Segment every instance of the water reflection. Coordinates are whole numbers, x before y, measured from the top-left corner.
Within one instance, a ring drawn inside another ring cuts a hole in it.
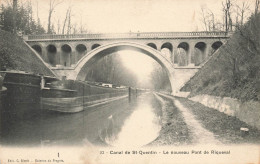
[[[121,131],[117,134],[113,133],[113,127],[114,123],[113,118],[112,116],[109,117],[110,121],[110,125],[106,131],[107,136],[105,138],[105,142],[111,145],[119,147],[139,147],[147,144],[151,142],[158,137],[161,128],[160,121],[160,116],[156,115],[156,111],[157,109],[153,106],[152,105],[150,101],[141,101],[136,107],[133,112],[130,116],[125,122],[121,129]]]
[[[82,112],[71,114],[67,114],[50,111],[42,111],[38,114],[30,118],[22,119],[18,120],[14,118],[12,114],[2,114],[0,118],[1,128],[0,138],[1,140],[1,145],[11,145],[20,146],[24,145],[28,146],[69,145],[82,145],[87,142],[97,145],[107,145],[122,146],[126,145],[139,146],[147,144],[156,138],[160,129],[159,120],[160,110],[160,105],[152,94],[145,94],[137,97],[135,101],[129,102],[127,98],[116,101],[106,104],[89,108]]]

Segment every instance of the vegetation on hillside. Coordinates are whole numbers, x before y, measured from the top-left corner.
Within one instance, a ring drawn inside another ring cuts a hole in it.
[[[0,65],[1,69],[17,70],[22,71],[31,72],[37,74],[42,74],[52,76],[54,76],[50,69],[46,67],[43,63],[25,44],[21,38],[19,38],[13,34],[0,30],[0,39],[1,37],[0,44]]]
[[[31,1],[27,1],[26,3],[19,2],[21,3],[17,3],[17,0],[16,1],[15,5],[12,6],[11,4],[4,5],[2,4],[0,8],[0,25],[1,29],[7,31],[15,33],[19,33],[19,35],[26,34],[24,35],[33,34],[42,34],[46,32],[40,22],[40,19],[36,20],[33,17],[33,13]],[[13,9],[15,6],[16,10]]]
[[[230,97],[239,99],[242,101],[252,100],[259,101],[260,99],[260,34],[260,14],[253,14],[249,19],[247,23],[236,30],[235,34],[228,40],[226,44],[222,46],[195,76],[183,87],[181,91],[187,91],[191,92],[190,96],[194,96],[198,94],[206,94],[224,97]]]

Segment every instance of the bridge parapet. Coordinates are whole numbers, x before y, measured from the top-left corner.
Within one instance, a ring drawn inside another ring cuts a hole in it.
[[[89,34],[80,34],[60,35],[33,35],[25,36],[24,39],[28,41],[51,40],[71,40],[76,39],[74,40],[81,39],[87,39],[91,40],[104,39],[146,39],[167,38],[194,38],[198,37],[211,38],[217,37],[218,38],[226,38],[230,37],[231,34],[226,32],[153,32],[139,33],[135,33],[129,32],[131,33],[119,33]]]

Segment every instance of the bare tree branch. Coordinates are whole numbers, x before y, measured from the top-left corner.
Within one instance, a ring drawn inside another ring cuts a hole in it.
[[[203,22],[205,27],[205,31],[209,31],[207,29],[207,24],[204,12],[204,9],[201,5],[201,11],[203,19]]]
[[[52,14],[54,10],[57,6],[63,2],[63,0],[57,0],[59,1],[54,0],[50,0],[49,3],[49,8],[48,23],[48,28],[47,33],[51,33],[51,28],[52,24],[51,26],[51,20]]]
[[[64,34],[66,24],[70,10],[71,10],[71,6],[70,8],[69,6],[66,12],[66,15],[63,23],[62,34]]]
[[[256,17],[259,9],[260,1],[260,0],[256,0],[255,3],[255,15]]]

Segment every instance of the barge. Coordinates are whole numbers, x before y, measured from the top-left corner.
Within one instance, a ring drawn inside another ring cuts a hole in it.
[[[39,114],[40,110],[39,111],[41,93],[41,89],[40,85],[41,81],[41,76],[26,72],[20,71],[0,71],[0,75],[4,77],[3,84],[4,87],[7,88],[5,99],[4,103],[3,101],[1,112],[5,114],[6,117],[12,117],[18,119],[23,119],[32,117],[38,114]]]
[[[54,77],[45,76],[19,71],[0,71],[0,75],[4,76],[3,85],[7,89],[4,103],[2,102],[1,112],[4,112],[8,117],[23,118],[33,117],[33,116],[37,115],[45,110],[57,111],[67,113],[73,113],[83,111],[85,107],[88,107],[128,97],[129,93],[128,88],[110,88],[102,86],[97,86],[84,81],[68,80],[64,78],[60,80]]]
[[[54,81],[51,83],[45,85],[46,87],[42,89],[41,105],[41,109],[49,110],[67,113],[73,113],[83,111],[85,107],[89,107],[94,105],[106,103],[115,100],[128,97],[128,89],[118,89],[110,88],[99,86],[92,85],[86,82],[83,82],[71,80],[64,80],[64,79],[60,81]]]

